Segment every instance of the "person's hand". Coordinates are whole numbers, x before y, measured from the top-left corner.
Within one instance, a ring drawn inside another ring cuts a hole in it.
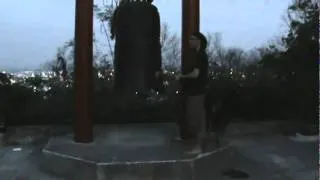
[[[156,77],[159,77],[161,75],[161,71],[156,71],[155,74]]]
[[[176,81],[177,79],[178,81],[181,80],[182,76],[183,78],[182,74],[178,74],[176,77]]]

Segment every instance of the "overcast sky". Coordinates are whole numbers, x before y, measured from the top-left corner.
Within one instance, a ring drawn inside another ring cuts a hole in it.
[[[75,4],[74,0],[0,0],[0,69],[9,68],[35,68],[54,57],[57,47],[73,37],[74,31],[74,12]],[[285,32],[282,19],[290,0],[201,0],[201,31],[206,32],[218,32],[222,33],[223,42],[225,46],[233,46],[248,49],[262,45],[266,43],[275,36]],[[160,12],[161,21],[169,24],[171,31],[181,34],[181,0],[154,0]],[[103,48],[107,48],[104,35],[100,32],[100,25],[96,21],[95,28],[99,42],[99,47]],[[103,0],[96,0],[96,3],[102,3]]]

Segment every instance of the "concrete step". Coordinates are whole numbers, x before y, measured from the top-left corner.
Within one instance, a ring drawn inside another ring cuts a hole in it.
[[[69,180],[136,180],[170,180],[195,180],[195,167],[194,162],[199,159],[206,159],[227,147],[217,148],[213,143],[215,142],[209,142],[207,152],[196,154],[189,153],[192,144],[173,140],[177,135],[175,125],[161,124],[151,124],[149,125],[127,125],[117,126],[95,129],[95,142],[90,144],[80,144],[73,142],[72,135],[52,138],[43,150],[41,167],[43,171],[54,174]]]

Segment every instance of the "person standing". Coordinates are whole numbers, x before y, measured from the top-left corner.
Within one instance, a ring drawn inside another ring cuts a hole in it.
[[[207,39],[203,34],[199,32],[195,32],[189,37],[191,61],[190,65],[186,71],[187,73],[179,75],[177,78],[181,81],[183,89],[184,98],[185,102],[184,117],[180,123],[181,127],[187,130],[181,136],[182,139],[187,140],[198,139],[197,145],[192,151],[191,153],[197,153],[201,152],[201,144],[206,132],[206,113],[205,109],[204,102],[208,80],[208,57],[206,52],[207,44]]]

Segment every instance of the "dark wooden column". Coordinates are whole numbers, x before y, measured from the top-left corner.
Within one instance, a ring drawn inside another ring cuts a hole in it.
[[[185,69],[188,63],[187,53],[189,48],[189,38],[192,33],[200,30],[200,0],[182,0],[182,54],[181,58],[182,71],[184,72]]]
[[[199,4],[199,0],[182,0],[182,46],[181,50],[182,54],[181,57],[182,73],[186,73],[186,68],[187,70],[190,63],[190,60],[188,55],[189,49],[189,38],[193,32],[199,31],[200,22],[199,17],[200,8]],[[180,128],[180,132],[181,138],[185,139],[184,135],[187,133],[188,124],[186,121],[186,108],[187,100],[188,100],[184,94],[183,96],[183,110],[181,119],[179,120]]]
[[[193,11],[194,27],[194,31],[200,31],[200,0],[193,0]]]
[[[93,0],[76,0],[75,21],[75,81],[74,85],[75,91],[75,116],[74,125],[75,141],[81,143],[89,143],[93,141],[93,112],[92,114],[93,106],[92,100],[93,92],[93,81],[92,66],[93,52],[92,48],[93,40]]]

